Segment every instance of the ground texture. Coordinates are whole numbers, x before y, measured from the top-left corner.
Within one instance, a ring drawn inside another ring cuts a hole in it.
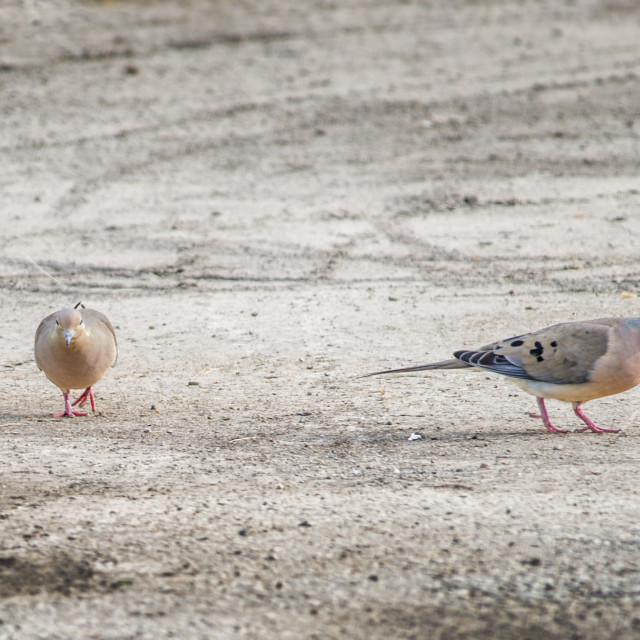
[[[638,313],[640,225],[640,9],[634,0],[530,1],[261,0],[170,2],[5,2],[0,26],[1,154],[0,354],[0,638],[368,638],[632,639],[640,636],[639,395],[633,392],[586,405],[596,423],[623,428],[620,434],[574,433],[580,424],[568,406],[550,403],[551,419],[572,433],[551,435],[530,415],[535,400],[497,376],[445,372],[361,379],[369,371],[445,358],[456,348],[473,347],[562,320]],[[110,316],[120,340],[119,362],[96,387],[98,412],[88,418],[54,419],[63,397],[34,365],[32,339],[41,317],[80,300]]]

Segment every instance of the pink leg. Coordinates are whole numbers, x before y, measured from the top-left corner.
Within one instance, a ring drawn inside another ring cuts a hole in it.
[[[542,419],[545,426],[549,432],[556,433],[567,433],[567,431],[558,428],[551,424],[548,415],[544,401],[543,397],[536,397],[540,412],[540,416]]]
[[[597,433],[607,432],[616,433],[620,431],[619,429],[608,428],[604,428],[600,427],[593,422],[590,418],[586,416],[580,407],[579,403],[574,406],[574,411],[576,414],[587,426],[581,429],[577,429],[580,433],[589,429]]]
[[[95,401],[91,385],[84,390],[84,392],[73,402],[72,406],[79,405],[77,406],[83,407],[86,403],[87,399],[89,399],[92,407],[92,411],[95,411]]]
[[[88,414],[73,411],[68,392],[63,394],[64,398],[65,405],[65,409],[63,413],[55,414],[54,413],[54,417],[68,417],[81,416],[85,416]]]

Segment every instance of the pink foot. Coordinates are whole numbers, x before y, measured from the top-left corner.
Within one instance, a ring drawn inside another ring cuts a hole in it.
[[[72,410],[72,406],[69,397],[69,393],[64,393],[65,409],[63,413],[55,414],[54,413],[54,417],[72,417],[76,416],[83,417],[88,415],[85,413],[76,412]]]
[[[619,429],[608,428],[604,428],[600,427],[594,423],[591,419],[586,416],[582,410],[579,405],[574,407],[574,411],[576,414],[587,426],[577,430],[580,432],[586,431],[588,429],[594,432],[599,433],[607,432],[612,433],[616,433],[620,431]]]
[[[556,433],[567,433],[567,431],[558,428],[551,424],[548,415],[544,401],[543,397],[536,397],[540,412],[540,416],[542,419],[545,426],[549,432]]]
[[[79,407],[83,407],[86,403],[89,398],[92,410],[94,412],[96,408],[95,405],[95,401],[91,385],[84,390],[84,392],[73,402],[72,406],[78,405]]]

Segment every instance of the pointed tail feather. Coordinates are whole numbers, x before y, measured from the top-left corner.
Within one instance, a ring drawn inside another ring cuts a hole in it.
[[[426,370],[443,369],[459,369],[470,368],[473,366],[454,358],[452,359],[427,364],[410,367],[396,369],[379,371],[360,376],[362,378],[384,374],[422,371]]]

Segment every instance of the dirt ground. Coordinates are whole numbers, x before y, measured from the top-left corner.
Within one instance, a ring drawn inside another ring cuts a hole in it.
[[[361,379],[369,371],[449,357],[455,348],[472,347],[568,319],[638,314],[640,231],[640,7],[635,0],[500,1],[286,0],[91,2],[4,1],[0,25],[1,157],[0,354],[0,639],[101,638],[630,639],[640,637],[640,396],[637,391],[592,402],[586,411],[599,425],[621,427],[620,434],[580,433],[570,406],[550,403],[551,419],[572,433],[551,435],[530,415],[536,401],[505,380],[490,375],[443,372]],[[31,346],[41,317],[80,300],[110,316],[119,338],[120,359],[96,387],[98,411],[87,418],[53,419],[63,397],[36,367]]]

